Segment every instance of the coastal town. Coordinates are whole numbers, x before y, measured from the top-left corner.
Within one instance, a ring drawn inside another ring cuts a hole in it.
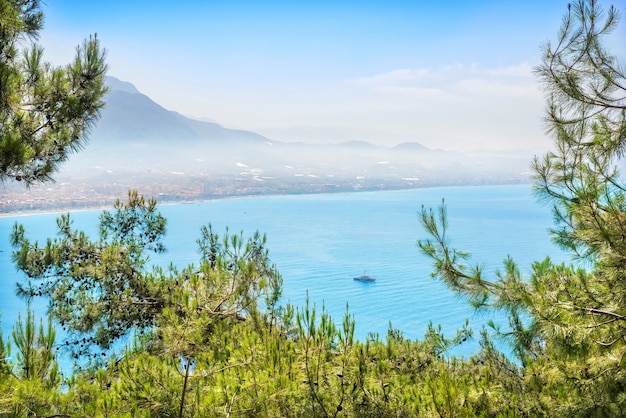
[[[181,175],[147,173],[130,175],[126,174],[117,176],[86,178],[63,176],[54,182],[27,187],[20,182],[8,182],[0,186],[0,215],[25,212],[55,211],[111,207],[117,199],[124,199],[129,190],[136,190],[143,195],[156,198],[161,203],[172,203],[247,196],[324,193],[410,189],[437,186],[491,184],[515,184],[527,181],[524,176],[503,176],[488,178],[469,176],[464,178],[457,176],[430,178],[426,176],[422,179],[414,177],[379,177],[351,176],[327,178],[311,175],[276,178],[272,177],[237,176]]]
[[[69,210],[112,206],[117,199],[124,198],[129,190],[137,190],[143,195],[157,198],[160,203],[181,202],[247,196],[359,191],[366,190],[389,190],[421,187],[420,181],[368,181],[364,179],[356,179],[352,182],[321,183],[314,181],[258,181],[258,180],[230,178],[189,178],[182,177],[175,179],[162,179],[158,182],[87,182],[78,180],[74,182],[65,181],[26,188],[17,184],[5,185],[0,193],[0,212],[5,214],[16,212]]]

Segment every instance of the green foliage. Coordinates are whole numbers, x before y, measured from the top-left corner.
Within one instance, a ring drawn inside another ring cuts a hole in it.
[[[9,351],[3,348],[10,346],[2,344],[3,366],[0,375],[0,416],[37,416],[62,411],[64,395],[61,391],[61,376],[57,359],[55,343],[56,334],[50,317],[45,328],[41,321],[38,328],[33,313],[29,308],[25,320],[19,317],[13,328],[12,337],[16,350],[15,356],[11,356]]]
[[[36,40],[44,22],[39,0],[0,0],[0,181],[11,179],[32,183],[50,180],[52,175],[71,153],[82,147],[90,130],[98,119],[98,112],[104,105],[102,99],[106,92],[104,78],[107,68],[105,61],[105,51],[101,48],[96,35],[92,36],[76,49],[76,55],[73,62],[64,67],[55,67],[43,61],[43,48],[33,42],[29,47],[26,42]]]
[[[29,309],[27,313],[27,318],[23,322],[19,315],[12,334],[17,350],[17,361],[19,365],[19,369],[18,374],[25,379],[35,379],[48,380],[51,385],[55,385],[59,382],[58,365],[55,360],[55,352],[54,345],[56,337],[56,333],[53,327],[51,318],[48,319],[46,330],[41,322],[38,332],[35,326],[34,313]]]
[[[534,264],[530,277],[523,278],[511,258],[505,260],[503,272],[489,278],[481,267],[467,267],[470,254],[450,248],[445,204],[437,212],[422,208],[421,221],[431,238],[418,243],[422,252],[434,261],[434,275],[478,309],[503,311],[508,314],[510,330],[502,331],[494,324],[495,334],[508,339],[517,358],[527,373],[525,380],[535,388],[539,381],[551,388],[542,392],[542,402],[562,414],[589,416],[618,416],[626,409],[624,360],[626,353],[626,290],[625,286],[626,248],[624,243],[626,190],[617,169],[626,143],[626,76],[616,58],[603,48],[601,38],[611,31],[620,19],[616,9],[610,8],[605,15],[595,0],[581,1],[569,6],[555,48],[547,43],[542,65],[536,70],[548,94],[547,117],[548,131],[553,137],[556,150],[534,162],[536,192],[542,200],[552,205],[555,220],[554,241],[573,254],[579,263],[571,266],[554,264],[548,259]]]
[[[365,342],[354,341],[355,323],[347,308],[343,321],[337,323],[323,310],[307,304],[302,308],[278,305],[282,280],[268,254],[265,237],[257,233],[246,239],[241,234],[215,234],[210,225],[201,229],[199,266],[148,270],[149,253],[164,251],[160,239],[165,232],[165,220],[159,215],[154,202],[131,192],[127,203],[117,202],[113,212],[102,213],[99,239],[92,240],[72,228],[67,216],[60,217],[58,237],[42,247],[27,240],[25,231],[17,225],[14,230],[15,260],[28,277],[20,289],[25,297],[48,297],[54,318],[71,331],[69,341],[76,354],[89,353],[98,336],[105,335],[108,345],[121,335],[128,339],[126,350],[72,374],[62,391],[45,354],[55,341],[48,330],[35,337],[33,323],[14,335],[21,365],[5,368],[0,381],[11,395],[1,399],[9,409],[24,405],[53,405],[59,413],[83,416],[328,416],[341,417],[434,416],[514,415],[522,411],[541,411],[519,369],[490,349],[469,360],[449,358],[448,351],[472,336],[466,327],[450,338],[443,335],[440,328],[430,325],[423,341],[409,341],[391,327],[384,342],[372,334]],[[520,396],[518,403],[504,403],[510,391]],[[51,370],[37,373],[38,379],[27,379],[25,370]]]
[[[100,239],[92,240],[82,232],[73,230],[70,215],[63,215],[57,221],[58,237],[47,241],[45,246],[40,247],[37,242],[30,242],[23,227],[16,223],[10,238],[14,248],[13,259],[18,267],[29,279],[18,287],[18,295],[27,298],[38,296],[48,296],[50,304],[50,312],[70,334],[71,338],[65,343],[78,355],[86,354],[94,343],[106,351],[115,340],[128,334],[129,330],[150,328],[154,323],[155,314],[163,309],[163,284],[157,276],[145,273],[146,251],[160,252],[164,251],[159,240],[165,232],[165,220],[156,210],[156,201],[151,199],[147,201],[135,192],[131,192],[127,203],[117,202],[113,213],[106,211],[100,217]]]
[[[555,264],[549,259],[534,263],[529,277],[524,277],[512,258],[505,259],[502,271],[491,274],[480,266],[472,267],[470,254],[451,247],[445,204],[436,211],[422,207],[420,221],[431,238],[418,241],[420,251],[433,261],[434,275],[483,313],[504,312],[510,321],[505,326],[491,322],[480,333],[480,351],[468,358],[450,356],[450,351],[474,335],[467,325],[451,337],[430,323],[422,340],[409,340],[390,326],[384,339],[371,333],[365,341],[354,340],[355,321],[348,311],[339,323],[307,301],[304,307],[280,306],[282,278],[269,258],[265,237],[258,233],[246,239],[242,233],[217,235],[209,225],[200,229],[200,263],[182,268],[150,266],[150,254],[165,252],[161,241],[167,226],[153,199],[146,200],[135,192],[100,217],[99,237],[93,240],[72,228],[69,214],[58,219],[58,235],[43,246],[30,242],[23,227],[16,225],[11,236],[14,261],[27,277],[17,290],[24,298],[47,297],[53,319],[70,332],[67,345],[77,354],[105,354],[116,340],[127,338],[124,353],[114,353],[62,381],[56,364],[54,322],[37,327],[32,312],[18,321],[12,334],[13,345],[0,339],[0,416],[193,417],[234,416],[257,417],[330,417],[623,416],[626,409],[626,343],[624,213],[626,196],[615,167],[622,153],[626,112],[624,78],[616,61],[602,48],[600,40],[618,21],[614,8],[604,17],[594,0],[580,1],[569,8],[556,48],[547,46],[543,64],[537,71],[549,91],[548,122],[558,150],[535,162],[537,193],[555,208],[555,240],[578,257],[578,265]],[[37,29],[37,13],[22,14],[0,27],[3,31]],[[506,341],[512,349],[513,359],[499,351],[494,341]]]

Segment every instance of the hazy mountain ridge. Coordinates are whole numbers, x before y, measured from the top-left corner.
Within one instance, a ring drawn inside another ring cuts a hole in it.
[[[128,189],[137,189],[144,194],[160,196],[160,200],[201,199],[236,195],[401,189],[439,185],[506,184],[528,181],[530,155],[498,153],[467,154],[430,149],[416,142],[408,142],[389,148],[358,140],[335,144],[311,144],[300,142],[280,142],[249,131],[228,129],[216,123],[195,120],[164,108],[136,89],[131,83],[109,78],[110,91],[106,98],[107,106],[85,149],[72,156],[56,176],[57,183],[32,188],[26,193],[18,186],[5,186],[6,201],[5,212],[13,209],[96,204],[109,204],[117,198],[124,197]]]
[[[252,132],[227,129],[218,124],[190,119],[174,111],[167,110],[140,92],[130,83],[122,81],[112,77],[107,77],[107,83],[110,89],[105,99],[107,104],[102,113],[101,118],[91,136],[91,142],[97,144],[116,142],[136,141],[153,143],[163,141],[224,141],[231,140],[264,141],[269,139]]]

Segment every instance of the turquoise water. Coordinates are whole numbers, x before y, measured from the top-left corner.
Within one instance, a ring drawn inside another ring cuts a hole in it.
[[[436,208],[444,197],[448,208],[452,242],[455,247],[472,252],[472,264],[483,264],[489,272],[501,267],[503,259],[510,254],[519,263],[522,273],[529,273],[531,262],[548,256],[563,261],[565,256],[550,242],[547,229],[552,225],[549,208],[537,205],[528,185],[436,188],[402,191],[348,193],[241,198],[162,206],[161,211],[168,219],[167,254],[156,261],[165,265],[171,261],[181,266],[197,262],[196,240],[201,226],[211,222],[216,232],[223,232],[227,225],[232,232],[243,230],[246,236],[257,230],[266,234],[271,258],[284,278],[283,302],[303,307],[306,296],[320,308],[322,304],[338,323],[342,320],[347,304],[356,321],[356,335],[362,340],[370,331],[384,336],[390,323],[408,338],[422,338],[430,320],[451,334],[468,320],[476,333],[490,318],[477,314],[443,285],[430,277],[431,267],[428,260],[419,253],[416,244],[418,239],[427,238],[417,218],[421,205]],[[15,283],[20,277],[10,259],[8,236],[15,221],[23,223],[33,238],[40,239],[54,235],[57,214],[32,215],[0,218],[0,273],[4,281],[0,291],[3,330],[6,339],[18,313],[25,311],[25,303],[14,296]],[[98,210],[72,213],[76,227],[96,235]],[[376,283],[356,283],[351,278],[364,272],[376,278]],[[470,341],[457,353],[467,355],[477,351],[477,341]],[[46,308],[41,301],[37,308],[41,313]]]

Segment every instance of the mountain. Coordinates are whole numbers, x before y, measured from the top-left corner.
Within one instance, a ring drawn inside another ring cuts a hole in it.
[[[249,131],[227,129],[218,124],[190,119],[176,112],[167,110],[140,92],[130,83],[122,81],[113,77],[107,77],[107,84],[110,90],[105,99],[106,105],[101,114],[101,118],[91,136],[91,141],[95,143],[127,142],[147,142],[153,144],[160,142],[171,142],[186,143],[200,141],[210,141],[214,142],[237,141],[242,142],[269,141],[265,137]]]
[[[216,123],[195,120],[166,109],[139,91],[130,83],[109,77],[107,81],[110,90],[99,122],[84,149],[72,156],[55,177],[58,183],[30,189],[27,194],[7,189],[5,199],[17,208],[34,208],[35,202],[43,208],[109,205],[132,189],[149,196],[158,196],[159,200],[187,200],[256,194],[276,194],[398,189],[442,185],[507,184],[528,181],[529,156],[515,153],[496,153],[468,154],[429,149],[414,141],[389,148],[358,140],[335,144],[315,144],[275,141],[250,131],[228,129]]]
[[[392,148],[393,150],[403,152],[423,152],[430,151],[430,149],[418,143],[414,142],[406,142],[399,144]]]

